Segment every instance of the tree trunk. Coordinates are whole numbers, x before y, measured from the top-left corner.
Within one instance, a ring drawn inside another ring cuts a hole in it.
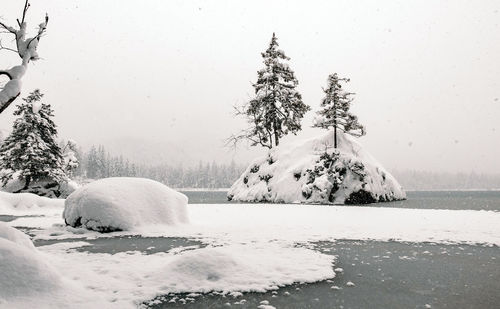
[[[334,147],[336,150],[337,146],[337,128],[335,124],[334,129]]]
[[[31,182],[31,176],[27,176],[25,185],[23,189],[23,190],[27,190],[28,189]]]
[[[273,123],[273,127],[275,138],[275,146],[279,146],[279,134],[277,130],[277,126],[276,122]]]

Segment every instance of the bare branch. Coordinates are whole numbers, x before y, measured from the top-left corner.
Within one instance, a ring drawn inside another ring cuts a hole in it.
[[[17,54],[18,53],[17,50],[15,50],[11,48],[6,47],[2,45],[2,41],[0,39],[0,50],[5,50],[9,51],[14,52]]]
[[[11,76],[10,72],[6,71],[0,71],[0,75],[4,75],[8,76],[11,81],[12,79],[12,74]]]
[[[8,31],[8,32],[13,34],[16,35],[16,29],[12,28],[13,27],[8,26],[2,22],[0,22],[0,26],[4,29]]]
[[[38,43],[46,31],[47,24],[49,19],[47,13],[43,22],[39,25],[37,34],[34,37],[26,38],[26,31],[27,27],[26,20],[27,13],[30,6],[29,0],[25,0],[21,19],[17,19],[19,30],[9,26],[2,22],[0,22],[0,28],[15,35],[16,43],[16,49],[5,47],[0,43],[0,50],[6,50],[16,52],[21,57],[22,61],[21,65],[17,65],[6,71],[0,71],[0,75],[7,75],[10,80],[3,89],[0,89],[0,113],[6,109],[19,95],[21,90],[21,78],[24,75],[30,61],[34,61],[39,59],[39,56],[37,52]]]
[[[21,94],[19,92],[18,94],[10,99],[6,102],[2,104],[0,104],[0,114],[8,107],[9,107],[12,102],[16,100],[15,99]]]
[[[18,18],[17,20],[17,24],[18,22],[19,27],[22,27],[23,22],[24,24],[26,13],[30,5],[28,2],[28,0],[26,0],[25,3],[23,11],[22,19],[21,23]]]

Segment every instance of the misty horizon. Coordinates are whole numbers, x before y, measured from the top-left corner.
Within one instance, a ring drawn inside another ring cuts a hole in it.
[[[367,134],[358,141],[390,170],[410,170],[452,172],[500,173],[500,165],[495,163],[500,154],[498,122],[500,118],[499,85],[500,77],[498,28],[499,2],[484,2],[480,5],[444,1],[428,6],[417,2],[359,3],[318,1],[313,3],[288,2],[256,3],[211,2],[151,1],[138,5],[132,1],[111,1],[89,2],[52,0],[33,6],[30,17],[36,20],[47,11],[51,16],[51,26],[39,51],[44,57],[31,67],[24,80],[22,98],[37,87],[45,94],[44,101],[53,106],[60,138],[76,140],[84,149],[101,144],[115,154],[134,154],[149,165],[160,159],[188,165],[203,161],[248,163],[265,149],[241,147],[237,152],[224,147],[224,138],[245,127],[245,120],[233,117],[233,106],[248,101],[253,93],[252,86],[262,65],[262,55],[275,31],[281,48],[291,57],[290,66],[296,72],[304,102],[312,107],[302,122],[303,132],[285,138],[292,141],[316,136],[318,131],[311,128],[313,117],[319,106],[328,74],[335,72],[351,79],[347,90],[356,93],[352,108],[367,129]],[[3,5],[3,19],[11,24],[20,4],[10,1]],[[0,115],[0,130],[11,130],[13,117],[11,108]],[[16,55],[5,56],[0,64],[7,67],[18,62]],[[138,156],[141,152],[148,153],[150,159]],[[270,10],[258,9],[266,3]]]

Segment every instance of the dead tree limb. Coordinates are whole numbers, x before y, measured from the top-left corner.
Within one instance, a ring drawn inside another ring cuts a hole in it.
[[[37,34],[32,37],[26,38],[26,30],[27,28],[26,17],[30,4],[28,0],[26,0],[24,6],[21,19],[17,19],[18,29],[7,25],[4,22],[0,22],[0,28],[6,31],[3,33],[12,34],[15,36],[16,48],[7,48],[0,44],[0,49],[8,50],[16,52],[22,60],[21,64],[13,67],[7,70],[0,70],[0,75],[5,75],[10,79],[0,91],[0,114],[20,95],[21,89],[21,80],[27,69],[29,62],[38,60],[39,58],[37,51],[38,44],[42,37],[45,33],[49,18],[46,14],[44,21],[39,25]]]

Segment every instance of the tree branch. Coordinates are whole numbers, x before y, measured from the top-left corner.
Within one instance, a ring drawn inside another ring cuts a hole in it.
[[[26,21],[27,12],[30,7],[29,0],[25,0],[21,19],[16,19],[19,29],[11,27],[0,21],[0,29],[4,29],[10,33],[14,34],[16,39],[16,49],[5,47],[0,43],[0,50],[6,50],[16,52],[21,57],[22,61],[21,65],[15,66],[8,70],[0,71],[0,75],[7,75],[10,80],[0,92],[0,113],[4,111],[19,95],[21,90],[21,79],[25,72],[30,61],[39,59],[37,51],[38,44],[41,38],[46,31],[47,24],[49,19],[47,13],[43,22],[39,26],[38,32],[33,38],[25,38],[27,26]]]
[[[0,71],[0,75],[4,75],[8,76],[11,81],[12,79],[12,74],[11,76],[10,72],[6,71]]]

